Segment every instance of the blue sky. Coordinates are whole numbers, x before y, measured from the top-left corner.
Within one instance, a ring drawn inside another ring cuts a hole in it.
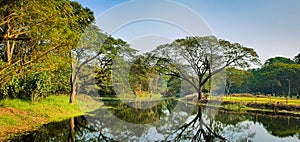
[[[160,0],[138,0],[140,4],[135,4],[140,8],[130,7],[130,2],[122,0],[76,0],[84,6],[89,8],[95,12],[95,17],[98,18],[108,13],[117,12],[114,14],[108,14],[111,25],[115,23],[126,21],[127,15],[139,15],[148,14],[158,16],[166,15],[173,18],[182,19],[183,23],[178,22],[174,24],[148,19],[141,21],[133,21],[124,24],[115,31],[105,31],[107,28],[99,26],[103,31],[125,40],[135,46],[145,45],[147,43],[153,42],[153,45],[172,41],[173,39],[182,37],[183,35],[196,34],[195,30],[201,29],[202,31],[209,27],[212,33],[219,38],[228,40],[232,42],[237,42],[248,47],[254,48],[260,56],[260,59],[263,61],[271,57],[280,56],[291,58],[300,52],[300,0],[181,0],[165,1],[167,2],[179,5],[176,10],[169,5],[164,5],[164,9]],[[190,16],[180,15],[181,9],[185,9],[179,6],[182,6],[191,11]],[[193,13],[199,15],[203,21],[195,21],[196,17]],[[200,24],[208,24],[199,26],[191,24],[198,22]],[[125,11],[117,9],[125,5]],[[145,49],[149,47],[141,47]]]

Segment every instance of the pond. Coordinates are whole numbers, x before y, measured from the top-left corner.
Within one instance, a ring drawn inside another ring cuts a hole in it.
[[[215,107],[210,107],[198,106],[171,99],[156,101],[132,101],[108,100],[102,100],[104,105],[95,111],[83,116],[72,118],[59,122],[54,122],[44,125],[37,130],[32,131],[18,135],[9,139],[11,141],[100,141],[262,141],[266,142],[269,141],[273,142],[282,141],[300,141],[300,119],[289,117],[270,116],[257,114],[243,114],[219,110]]]

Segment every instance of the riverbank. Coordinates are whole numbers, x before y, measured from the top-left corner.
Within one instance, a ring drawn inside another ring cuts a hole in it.
[[[199,105],[208,107],[212,107],[220,110],[241,113],[253,113],[266,115],[281,116],[295,117],[300,118],[300,99],[295,98],[277,97],[272,97],[260,95],[259,96],[249,95],[233,95],[235,96],[230,96],[216,97],[216,96],[208,98],[208,100],[201,100]],[[190,96],[184,98],[178,99],[187,103],[199,104],[198,103],[194,96]]]
[[[17,99],[11,100],[0,101],[0,141],[1,141],[13,134],[25,132],[30,130],[37,129],[43,124],[55,121],[59,121],[73,117],[82,115],[86,112],[90,112],[94,110],[92,109],[98,108],[104,104],[102,102],[93,100],[91,97],[84,95],[79,95],[76,97],[77,101],[77,104],[71,105],[69,103],[69,96],[65,95],[61,95],[57,96],[50,96],[44,100],[40,102],[36,103],[32,103],[27,101]],[[211,107],[215,107],[222,111],[229,111],[235,113],[251,113],[267,115],[300,117],[300,100],[288,100],[291,102],[288,104],[284,104],[284,98],[271,98],[271,102],[269,98],[260,98],[238,97],[225,97],[221,98],[210,98],[210,103],[204,102],[200,104]],[[196,103],[196,101],[193,101],[178,99],[179,101],[183,101],[187,103]],[[109,100],[113,98],[111,98],[105,98]],[[274,103],[277,101],[278,103]]]
[[[296,117],[300,118],[300,99],[294,98],[279,97],[265,96],[261,95],[257,96],[250,95],[246,96],[240,95],[242,96],[229,96],[223,97],[223,101],[222,104],[223,108],[227,110],[238,111],[249,113],[257,113],[269,115],[287,116]]]
[[[34,103],[23,100],[17,99],[12,99],[4,100],[0,101],[0,141],[2,141],[10,135],[12,134],[19,133],[35,129],[42,125],[50,122],[63,120],[71,117],[78,116],[84,114],[81,112],[77,104],[71,105],[69,103],[69,96],[65,95],[55,95],[48,97],[44,100],[40,102]]]

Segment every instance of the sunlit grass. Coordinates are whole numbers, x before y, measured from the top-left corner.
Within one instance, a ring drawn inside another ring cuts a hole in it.
[[[275,103],[279,102],[281,104],[298,105],[300,105],[300,99],[290,98],[287,99],[283,97],[282,98],[278,97],[262,97],[264,98],[260,97],[233,97],[227,96],[222,98],[224,99],[222,100],[227,101],[237,102],[248,103]]]
[[[83,113],[79,108],[77,104],[69,105],[69,96],[63,95],[58,96],[54,95],[48,97],[42,101],[34,103],[25,100],[15,99],[0,100],[0,140],[8,134],[13,133],[34,129],[36,126],[53,121],[58,121],[66,119],[72,117],[82,115]]]
[[[7,125],[18,126],[20,124],[17,119],[11,116],[1,116],[0,119],[0,125],[2,126]]]
[[[30,106],[31,103],[25,100],[17,99],[7,99],[5,100],[1,100],[0,103],[0,107],[8,107],[17,108],[19,109],[31,107]]]
[[[79,110],[77,105],[70,105],[69,102],[69,97],[65,95],[53,96],[55,95],[47,97],[45,100],[35,103],[23,100],[17,99],[11,99],[0,101],[0,105],[3,109],[3,107],[8,107],[30,113],[30,115],[34,115],[41,116],[46,118],[50,118],[50,120],[56,120],[56,119],[60,120],[67,117],[72,116],[80,115],[83,113],[79,111]]]

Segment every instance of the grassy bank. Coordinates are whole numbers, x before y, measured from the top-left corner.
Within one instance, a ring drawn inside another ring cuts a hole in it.
[[[61,95],[59,96],[50,96],[44,100],[40,102],[34,103],[23,100],[17,99],[12,99],[4,100],[0,101],[0,141],[9,135],[15,133],[22,132],[33,129],[39,125],[47,123],[51,121],[57,121],[76,116],[84,114],[79,109],[77,104],[71,105],[69,103],[69,97],[65,95]]]
[[[263,97],[233,97],[227,96],[222,98],[224,99],[222,100],[227,101],[237,102],[250,103],[277,103],[277,102],[281,104],[296,105],[300,105],[300,99],[293,98],[289,98],[288,96],[287,100],[285,97],[265,97],[267,96]]]
[[[266,114],[275,115],[291,116],[300,117],[299,106],[300,108],[300,99],[294,98],[277,97],[257,96],[227,96],[222,98],[223,103],[221,107],[226,110],[234,111],[239,112],[250,112]],[[213,98],[213,100],[218,100],[215,98]]]
[[[257,96],[251,95],[237,95],[233,96],[212,96],[207,99],[209,100],[204,100],[200,101],[200,105],[212,107],[221,109],[226,111],[230,111],[242,113],[257,113],[271,115],[279,115],[284,116],[295,117],[300,118],[300,100],[295,97],[292,98],[288,97],[289,98],[281,97],[270,97],[262,95]],[[197,100],[193,98],[197,96],[189,96],[191,97],[180,98],[179,100],[187,103],[198,104]]]

